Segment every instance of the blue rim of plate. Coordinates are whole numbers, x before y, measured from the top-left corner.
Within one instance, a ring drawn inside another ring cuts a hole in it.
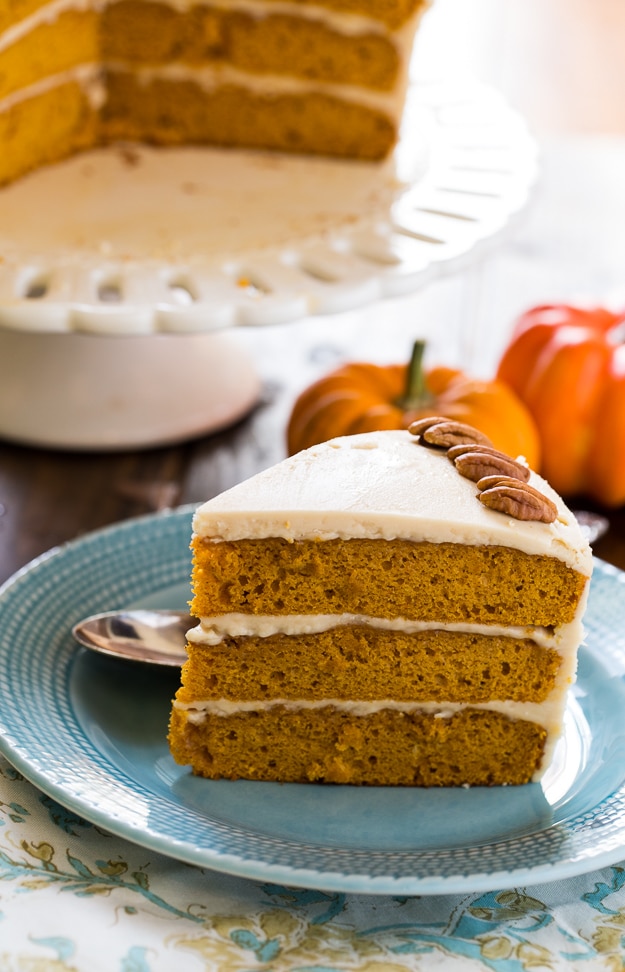
[[[65,807],[115,835],[184,862],[251,879],[330,891],[403,895],[490,890],[561,879],[613,864],[625,857],[625,730],[619,729],[625,698],[625,573],[596,559],[586,619],[587,633],[558,768],[547,785],[435,792],[197,780],[171,761],[164,739],[140,721],[143,703],[147,714],[155,681],[136,674],[121,681],[92,678],[91,655],[73,643],[70,626],[85,614],[140,604],[178,606],[189,584],[191,506],[122,522],[53,549],[21,569],[0,588],[0,751],[29,781]],[[425,837],[402,846],[401,813],[430,819]],[[511,830],[477,831],[462,821],[486,815],[500,822],[514,805],[518,810]],[[128,712],[127,684],[142,687],[135,712]],[[437,831],[439,813],[451,828],[458,824],[454,840]],[[120,722],[129,721],[119,732],[111,714],[120,691]],[[95,665],[125,665],[115,660],[99,659]],[[105,714],[104,725],[98,725],[98,712]]]

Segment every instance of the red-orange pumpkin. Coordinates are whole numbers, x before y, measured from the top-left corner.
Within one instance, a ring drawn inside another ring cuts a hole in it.
[[[546,305],[533,308],[520,317],[497,370],[497,377],[513,389],[531,412],[540,434],[542,454],[541,471],[557,491],[566,496],[587,495],[610,507],[625,503],[625,347],[622,343],[625,314],[614,313],[604,308],[585,308],[567,305]]]

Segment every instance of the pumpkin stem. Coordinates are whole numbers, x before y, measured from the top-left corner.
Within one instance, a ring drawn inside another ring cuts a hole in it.
[[[405,410],[415,410],[426,406],[433,401],[433,397],[426,387],[425,374],[423,367],[423,360],[425,349],[425,341],[419,340],[414,342],[410,361],[407,372],[406,384],[404,393],[397,402],[398,406]]]

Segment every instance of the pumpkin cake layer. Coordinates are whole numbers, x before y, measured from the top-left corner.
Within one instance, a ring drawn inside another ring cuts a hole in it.
[[[321,543],[314,540],[290,541],[279,538],[212,543],[195,539],[195,593],[191,613],[198,616],[236,611],[263,614],[302,614],[349,612],[389,618],[396,617],[434,621],[553,626],[572,621],[586,578],[552,556],[535,556],[497,545],[475,546],[402,540],[332,539]]]
[[[151,72],[140,79],[127,72],[107,72],[107,99],[100,114],[100,131],[103,141],[142,141],[164,145],[197,144],[206,143],[228,147],[267,149],[285,152],[353,156],[373,161],[387,154],[395,140],[394,129],[382,112],[321,93],[305,94],[294,93],[272,94],[254,93],[236,83],[205,89],[194,80],[183,76],[161,77]]]
[[[363,623],[342,625],[317,633],[299,634],[296,639],[283,633],[262,637],[230,637],[214,645],[189,643],[189,663],[177,701],[191,703],[198,699],[243,701],[263,699],[306,699],[315,701],[331,698],[369,701],[387,697],[403,702],[420,701],[485,702],[494,699],[522,702],[543,702],[554,687],[562,659],[556,649],[540,645],[530,639],[435,629],[410,632],[390,630]],[[467,652],[471,652],[471,666],[467,665]]]
[[[385,708],[371,714],[356,716],[335,706],[294,710],[279,705],[266,711],[243,711],[231,715],[207,717],[200,723],[188,722],[182,709],[174,709],[171,731],[174,756],[179,763],[192,763],[195,771],[203,776],[291,782],[409,786],[456,786],[468,783],[481,786],[524,783],[540,765],[547,731],[535,724],[522,719],[512,720],[496,712],[465,709],[441,719],[438,714],[418,711],[406,712]]]
[[[200,774],[217,777],[387,785],[485,785],[536,781],[546,771],[562,727],[567,692],[573,680],[593,557],[573,516],[549,485],[532,472],[529,484],[556,505],[554,522],[521,521],[481,505],[475,484],[461,476],[444,450],[425,448],[407,432],[380,432],[335,439],[293,457],[200,506],[194,517],[193,613],[200,622],[188,635],[188,658],[172,710],[170,745],[175,758]]]
[[[11,136],[6,142],[9,158],[0,163],[0,182],[7,182],[41,163],[119,139],[163,144],[212,144],[377,160],[387,157],[396,143],[408,81],[408,68],[414,37],[426,0],[373,4],[324,0],[209,0],[202,2],[174,0],[51,0],[42,4],[11,1],[0,12],[0,121]],[[70,84],[79,85],[88,108],[84,132],[68,133],[65,145],[48,145],[46,126],[36,131],[33,120],[45,109],[63,114]]]

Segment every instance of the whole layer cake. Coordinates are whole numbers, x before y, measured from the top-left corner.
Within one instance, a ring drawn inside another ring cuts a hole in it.
[[[541,778],[562,729],[568,687],[573,683],[592,562],[591,553],[574,517],[550,486],[525,466],[492,450],[475,431],[432,420],[427,430],[382,432],[338,438],[300,453],[200,506],[194,518],[193,614],[201,620],[189,633],[188,657],[171,715],[170,744],[175,759],[203,776],[266,780],[426,786],[517,784]]]
[[[414,35],[427,0],[46,0],[6,0],[0,9],[0,186],[45,163],[53,162],[79,150],[119,140],[144,141],[163,145],[208,144],[322,154],[373,160],[386,158],[395,144],[405,99]]]

